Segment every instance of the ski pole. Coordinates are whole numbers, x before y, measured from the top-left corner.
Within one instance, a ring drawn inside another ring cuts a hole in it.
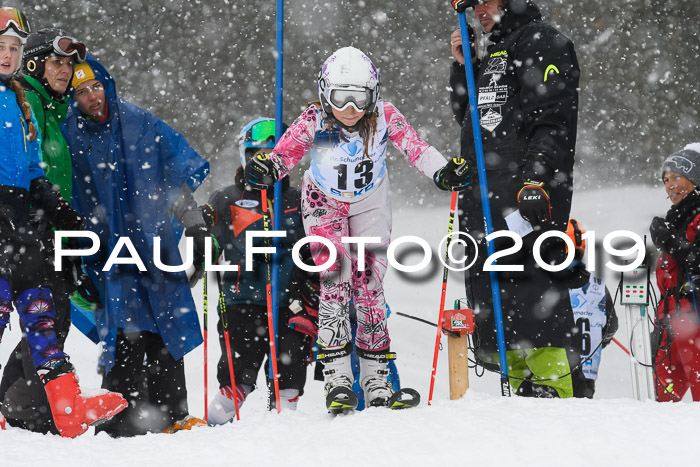
[[[482,139],[480,128],[475,84],[466,16],[463,12],[458,15],[463,46],[462,48],[464,57],[472,126],[473,131],[483,213],[487,236],[493,232],[493,226],[485,167]],[[496,329],[499,360],[501,372],[501,394],[506,397],[511,395],[508,379],[508,369],[506,356],[505,337],[502,313],[499,278],[496,271],[490,271],[490,277]],[[492,241],[487,241],[487,251],[490,257],[496,252]]]
[[[429,325],[435,327],[439,326],[438,325],[430,321],[415,316],[400,312],[396,312],[397,315],[400,316],[415,320]]]
[[[411,315],[400,312],[396,312],[397,315],[418,321],[429,325],[433,327],[437,327],[438,325],[427,320]],[[454,335],[455,337],[459,335],[460,334],[453,332],[455,331],[447,330],[443,328],[443,332],[447,332],[448,335]]]
[[[270,259],[270,255],[266,253],[267,273],[266,295],[267,299],[267,310],[269,334],[270,356],[270,367],[272,368],[276,409],[279,414],[281,410],[280,406],[279,383],[277,367],[276,339],[274,327],[272,300],[272,282],[271,277],[272,269]],[[268,207],[267,190],[261,190],[261,198],[263,214],[263,223],[265,231],[270,231],[270,215]]]
[[[428,403],[429,407],[431,404],[434,387],[436,370],[443,324],[444,310],[448,272],[449,270],[447,266],[449,259],[449,248],[451,241],[451,236],[453,228],[458,193],[453,191],[451,199],[450,212],[448,227],[448,232],[446,240],[445,261],[444,265],[439,314],[437,326],[437,333],[432,366]]]
[[[240,420],[239,413],[239,407],[238,392],[236,387],[235,376],[233,366],[232,354],[229,335],[228,324],[226,314],[226,308],[222,280],[218,272],[216,273],[219,292],[219,305],[220,317],[224,331],[224,336],[226,347],[229,371],[235,407],[236,420]]]
[[[208,417],[208,289],[208,272],[205,271],[203,286],[203,322],[204,332],[203,330],[204,338],[204,418],[208,425],[209,422]]]
[[[614,342],[628,355],[630,355],[630,351],[621,343],[615,338],[613,336],[612,341]]]
[[[271,359],[273,363],[270,367],[271,376],[275,385],[275,395],[278,413],[280,412],[279,389],[276,356],[276,341],[278,333],[279,285],[279,274],[280,268],[278,248],[280,244],[280,239],[276,237],[271,240],[276,252],[272,255],[271,276],[268,281],[271,285],[271,289],[268,293],[271,311],[271,322],[267,323],[270,328],[270,339],[275,345],[271,347]],[[284,0],[276,0],[276,57],[275,66],[276,70],[275,89],[275,142],[279,141],[283,132],[283,76],[284,64],[283,59],[284,53]],[[281,183],[277,182],[274,186],[273,193],[273,229],[276,231],[280,230],[281,214]]]

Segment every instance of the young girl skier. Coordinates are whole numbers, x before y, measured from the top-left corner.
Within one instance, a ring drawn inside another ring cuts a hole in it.
[[[326,60],[317,78],[319,101],[310,105],[286,132],[269,155],[259,155],[246,166],[246,183],[253,189],[266,189],[283,176],[309,152],[311,156],[311,165],[304,175],[302,193],[302,217],[307,236],[319,236],[331,241],[338,255],[329,268],[321,272],[321,292],[318,329],[319,358],[324,364],[324,378],[327,408],[332,412],[353,410],[358,403],[352,391],[353,378],[351,364],[352,345],[348,309],[352,300],[357,311],[358,327],[355,344],[360,360],[360,381],[367,406],[387,406],[396,408],[417,403],[417,392],[412,402],[398,400],[403,392],[394,393],[387,379],[387,364],[396,357],[390,350],[383,285],[383,279],[387,266],[386,249],[390,242],[391,220],[390,190],[386,164],[386,147],[389,140],[421,173],[432,177],[439,189],[459,191],[469,184],[469,171],[464,161],[454,159],[448,162],[437,150],[422,140],[394,105],[380,99],[380,75],[370,59],[357,48],[347,47],[338,50]],[[378,242],[365,244],[364,264],[358,263],[358,256],[342,239],[349,237],[376,237]],[[312,255],[317,266],[326,264],[330,252],[320,243],[311,243]]]

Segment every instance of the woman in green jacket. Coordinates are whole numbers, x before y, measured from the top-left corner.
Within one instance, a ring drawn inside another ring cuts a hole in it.
[[[42,139],[43,162],[47,164],[44,169],[50,181],[58,186],[64,199],[70,200],[72,188],[70,152],[60,130],[60,125],[65,119],[69,106],[69,92],[75,64],[85,61],[86,49],[84,44],[68,36],[61,29],[41,29],[29,36],[24,55],[24,85],[27,97],[39,125],[38,130]]]

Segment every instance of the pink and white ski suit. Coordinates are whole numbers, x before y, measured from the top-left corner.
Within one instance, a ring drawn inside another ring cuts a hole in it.
[[[386,250],[390,241],[392,223],[390,190],[386,167],[387,139],[418,169],[429,178],[446,163],[445,158],[434,148],[421,139],[405,118],[391,103],[379,100],[377,104],[377,128],[370,141],[369,158],[364,155],[364,142],[358,132],[350,133],[335,125],[329,130],[328,118],[323,110],[315,105],[309,106],[285,133],[269,156],[283,178],[307,152],[311,154],[311,165],[304,175],[302,194],[302,217],[307,236],[321,236],[331,241],[338,254],[331,267],[321,272],[321,291],[318,342],[327,349],[340,347],[351,341],[349,306],[353,299],[358,323],[355,346],[365,350],[379,351],[388,349],[390,342],[386,321],[386,307],[382,283],[387,267]],[[376,237],[380,241],[366,244],[364,270],[358,270],[357,247],[343,242],[343,237]],[[316,265],[325,264],[329,257],[328,249],[320,243],[310,243],[312,254]]]

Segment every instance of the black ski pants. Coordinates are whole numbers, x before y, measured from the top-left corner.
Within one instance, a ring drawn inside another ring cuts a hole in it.
[[[254,388],[262,363],[266,361],[265,369],[267,378],[269,361],[269,333],[267,323],[267,310],[265,306],[235,304],[226,305],[226,316],[228,321],[229,335],[236,383],[249,385]],[[302,395],[306,379],[306,368],[311,349],[312,338],[287,327],[288,308],[280,308],[278,329],[277,362],[280,389],[297,389]],[[221,351],[218,367],[217,378],[221,387],[231,386],[226,345],[222,323],[220,319],[217,326]]]
[[[160,335],[150,332],[125,333],[119,328],[116,341],[115,366],[103,377],[102,388],[122,394],[129,404],[127,408],[111,419],[96,428],[96,433],[105,432],[113,437],[125,437],[141,435],[151,432],[160,432],[188,415],[187,394],[185,382],[184,359],[175,360],[167,349]]]
[[[0,401],[5,407],[3,412],[11,425],[42,433],[50,432],[57,434],[45,392],[36,372],[24,333],[22,338],[8,358],[0,383]],[[45,271],[45,278],[37,280],[52,290],[55,314],[54,329],[60,348],[64,348],[64,344],[70,328],[71,322],[70,312],[71,308],[69,297],[73,290],[72,284],[68,284],[63,271],[56,272],[53,267],[53,260],[54,250],[52,241],[46,241],[42,250],[43,264]]]

